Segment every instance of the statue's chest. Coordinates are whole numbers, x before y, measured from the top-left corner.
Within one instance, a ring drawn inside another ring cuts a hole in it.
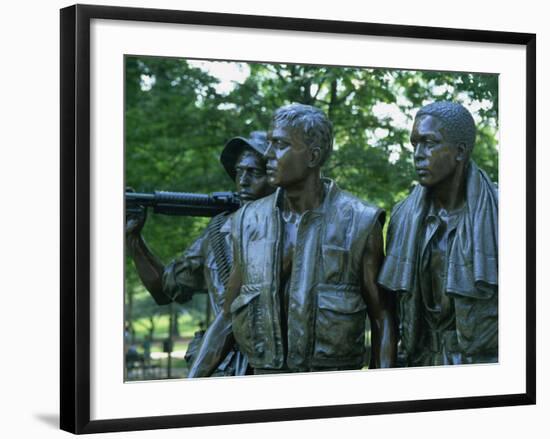
[[[297,239],[297,223],[291,220],[284,220],[283,223],[282,256],[281,265],[281,277],[284,284],[290,277],[292,270]]]

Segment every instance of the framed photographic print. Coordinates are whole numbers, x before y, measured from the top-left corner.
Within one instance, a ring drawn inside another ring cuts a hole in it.
[[[61,428],[73,434],[530,404],[535,404],[535,34],[163,10],[76,5],[61,10]],[[310,208],[292,210],[295,193]],[[219,329],[233,322],[231,337]]]

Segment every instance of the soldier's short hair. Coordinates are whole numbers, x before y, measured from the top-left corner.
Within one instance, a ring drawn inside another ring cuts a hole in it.
[[[456,144],[463,143],[468,153],[472,152],[475,143],[476,135],[476,129],[474,120],[470,112],[462,105],[454,102],[446,101],[438,101],[429,104],[421,108],[416,115],[416,119],[422,116],[429,115],[438,118],[441,122],[446,135],[450,141]]]
[[[294,130],[299,129],[302,133],[304,142],[309,146],[316,146],[321,150],[320,167],[326,162],[330,155],[333,147],[333,129],[332,124],[323,111],[315,107],[308,105],[294,103],[279,108],[275,111],[272,122],[274,124],[284,124]]]

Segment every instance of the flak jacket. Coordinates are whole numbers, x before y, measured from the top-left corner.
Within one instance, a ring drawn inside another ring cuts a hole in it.
[[[237,212],[233,220],[232,234],[235,260],[241,270],[242,285],[239,294],[231,305],[233,332],[241,350],[248,355],[250,364],[255,368],[278,369],[285,367],[290,371],[305,371],[323,369],[350,369],[363,367],[365,348],[364,344],[366,305],[361,289],[361,263],[367,239],[376,221],[384,221],[384,211],[341,190],[330,180],[324,178],[325,196],[321,207],[304,213],[299,223],[288,292],[288,351],[285,365],[280,303],[280,276],[284,227],[280,212],[282,189],[267,197],[248,204]]]

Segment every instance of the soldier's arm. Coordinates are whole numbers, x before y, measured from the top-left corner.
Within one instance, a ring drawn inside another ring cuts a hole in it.
[[[192,299],[193,294],[198,291],[205,291],[207,288],[205,276],[205,254],[208,237],[208,229],[205,229],[197,239],[185,250],[181,256],[172,261],[164,267],[164,272],[162,280],[162,285],[163,291],[170,299],[182,304]]]
[[[234,343],[232,331],[231,318],[226,316],[224,312],[220,312],[209,327],[203,337],[198,351],[189,371],[188,377],[190,378],[211,376],[218,366],[229,353]]]
[[[362,258],[362,289],[367,305],[367,310],[371,323],[371,331],[372,351],[370,368],[392,367],[395,365],[397,340],[395,321],[395,306],[392,295],[386,293],[376,282],[383,259],[383,245],[382,228],[377,220],[368,238]]]
[[[141,230],[145,221],[145,212],[142,217],[135,217],[127,219],[126,232],[126,244],[128,253],[132,258],[139,276],[143,284],[158,304],[162,305],[170,303],[171,300],[163,291],[162,277],[164,272],[164,266],[160,259],[153,253],[141,235]]]
[[[207,231],[202,233],[188,249],[179,257],[166,266],[162,262],[149,247],[141,234],[145,219],[145,214],[141,217],[133,216],[127,220],[126,233],[126,242],[128,253],[132,258],[141,281],[158,305],[164,305],[175,301],[183,303],[191,299],[193,292],[204,289],[204,279],[203,270],[204,260],[202,248]]]
[[[209,376],[215,371],[217,367],[229,353],[235,343],[233,335],[230,308],[232,302],[238,294],[241,284],[240,270],[236,263],[234,265],[228,283],[223,311],[218,314],[213,322],[207,330],[203,338],[195,359],[192,364],[188,376],[189,378],[198,377],[205,377]]]

